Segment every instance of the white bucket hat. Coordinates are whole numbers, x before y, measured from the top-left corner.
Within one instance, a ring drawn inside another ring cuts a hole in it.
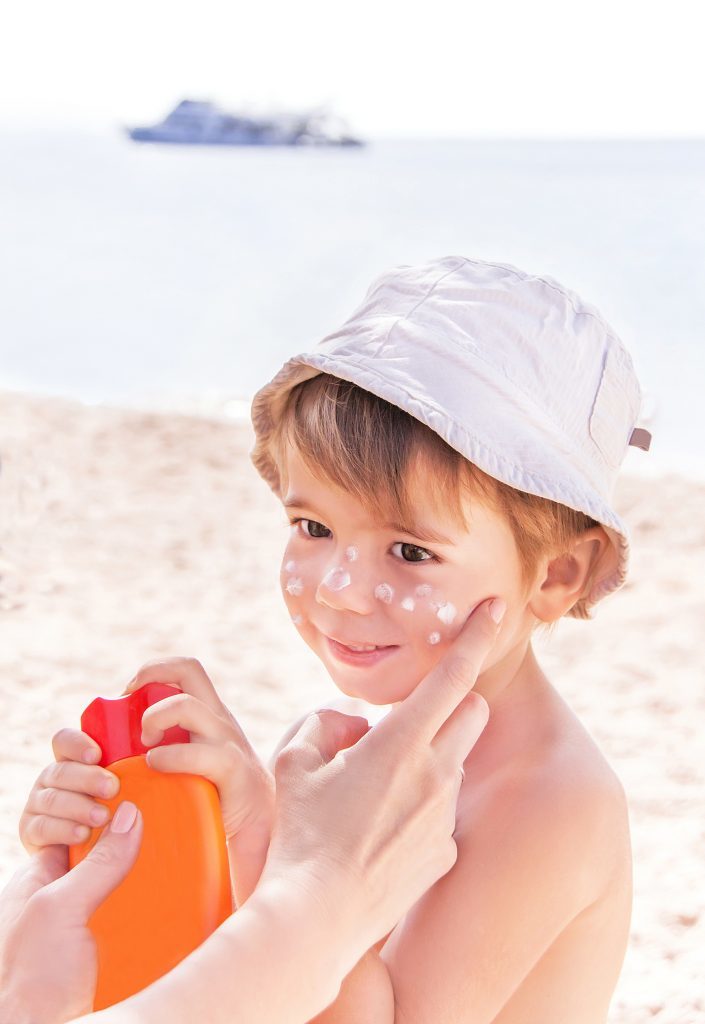
[[[362,303],[340,329],[324,338],[314,350],[295,356],[254,397],[251,413],[257,440],[250,456],[258,471],[280,497],[279,474],[269,447],[289,391],[298,384],[323,372],[353,383],[416,417],[483,472],[516,489],[553,500],[584,513],[601,523],[619,555],[617,570],[594,580],[590,592],[567,613],[577,618],[594,618],[594,604],[624,583],[628,570],[630,537],[626,525],[611,506],[618,470],[630,444],[648,451],[652,434],[636,426],[642,395],[630,355],[598,311],[549,277],[530,275],[513,266],[451,256],[414,266],[396,266],[373,281]]]

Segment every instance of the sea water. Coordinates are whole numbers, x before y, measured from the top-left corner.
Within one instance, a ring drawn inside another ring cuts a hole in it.
[[[220,148],[135,145],[116,127],[99,134],[54,128],[0,129],[0,388],[63,395],[90,402],[245,414],[252,394],[288,356],[317,342],[350,314],[374,276],[391,266],[454,253],[512,264],[554,277],[597,306],[630,348],[645,395],[642,422],[655,435],[649,455],[630,449],[626,464],[636,470],[667,466],[705,472],[700,443],[705,433],[705,140],[645,141],[373,141],[364,148]]]

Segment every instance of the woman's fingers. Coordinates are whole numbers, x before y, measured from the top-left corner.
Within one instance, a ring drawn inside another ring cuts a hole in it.
[[[445,656],[419,684],[394,712],[375,727],[374,735],[395,737],[406,742],[410,741],[424,745],[432,742],[438,732],[473,687],[484,662],[496,639],[500,626],[491,615],[490,608],[503,614],[504,601],[499,597],[476,607]]]
[[[489,707],[485,699],[480,695],[471,691],[441,727],[433,742],[433,746],[441,761],[447,764],[449,771],[456,772],[466,759],[482,733],[489,719]]]
[[[232,723],[222,718],[222,704],[219,713],[200,700],[186,693],[182,693],[165,698],[147,708],[142,716],[142,741],[145,746],[153,746],[160,742],[166,729],[177,725],[212,742],[222,742],[232,736]]]
[[[67,907],[75,919],[85,922],[125,877],[136,860],[142,839],[143,823],[141,815],[135,805],[128,802],[122,802],[117,809],[111,826],[106,829],[86,857],[69,872],[49,884],[42,892],[43,902],[48,901],[47,906],[61,907],[65,914]]]
[[[69,760],[95,764],[99,762],[102,754],[100,746],[87,734],[75,729],[65,728],[56,733],[52,739],[52,747],[54,755],[57,761]]]
[[[369,731],[370,727],[366,719],[358,716],[349,716],[331,709],[323,709],[308,715],[295,735],[277,756],[276,764],[279,771],[290,761],[296,761],[297,768],[313,770],[332,760],[339,751],[351,747]]]

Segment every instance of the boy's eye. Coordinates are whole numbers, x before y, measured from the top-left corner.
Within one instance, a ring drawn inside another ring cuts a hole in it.
[[[422,547],[410,543],[398,542],[393,545],[392,551],[396,553],[396,549],[400,549],[399,552],[403,560],[410,562],[420,562],[434,559],[433,554]]]
[[[331,531],[322,524],[316,521],[302,518],[294,521],[300,523],[304,532],[311,537],[316,538],[326,537],[331,535]]]

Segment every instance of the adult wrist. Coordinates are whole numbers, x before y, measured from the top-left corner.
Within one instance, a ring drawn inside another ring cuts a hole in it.
[[[36,1016],[27,1006],[27,1000],[12,991],[11,986],[0,994],[0,1024],[54,1024],[47,1019],[42,1019]]]
[[[342,981],[371,944],[361,930],[356,929],[354,915],[349,913],[350,903],[349,894],[331,878],[327,884],[320,882],[315,875],[295,864],[287,864],[284,871],[267,863],[258,884],[246,905],[257,911],[259,907],[263,916],[277,917],[276,926],[285,931],[291,929],[303,969],[308,972],[312,963],[318,965],[324,982],[330,991],[331,1001],[337,996]]]
[[[288,955],[296,958],[311,984],[320,994],[317,1012],[337,998],[342,982],[359,958],[358,947],[352,942],[342,916],[336,921],[329,908],[333,900],[322,900],[312,885],[292,871],[281,877],[267,874],[267,868],[246,906],[269,922],[270,934],[279,934],[290,944]]]

